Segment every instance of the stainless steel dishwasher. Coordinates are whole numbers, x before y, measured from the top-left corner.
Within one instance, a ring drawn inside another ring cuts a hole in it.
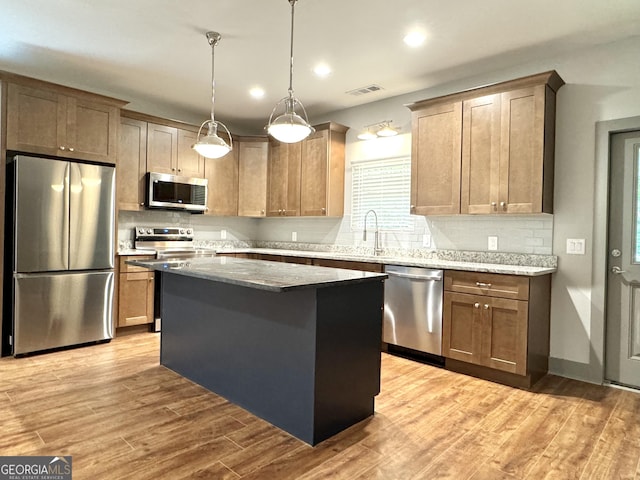
[[[443,270],[391,265],[386,265],[385,270],[389,277],[385,283],[383,341],[389,344],[404,347],[434,355],[441,355],[442,349]]]

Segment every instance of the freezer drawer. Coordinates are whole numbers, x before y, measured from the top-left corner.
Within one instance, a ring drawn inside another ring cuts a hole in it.
[[[385,293],[383,339],[386,343],[436,355],[441,355],[442,346],[443,271],[423,268],[387,265],[384,270],[389,276],[385,283]]]
[[[112,307],[114,274],[112,271],[48,274],[14,274],[14,308],[13,353],[16,355],[59,347],[74,345],[113,338],[113,324]]]

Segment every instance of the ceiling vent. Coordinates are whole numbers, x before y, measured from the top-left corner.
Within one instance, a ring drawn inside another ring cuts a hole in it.
[[[378,85],[373,84],[368,86],[362,87],[352,90],[345,92],[349,95],[355,96],[359,96],[383,90],[383,88]]]

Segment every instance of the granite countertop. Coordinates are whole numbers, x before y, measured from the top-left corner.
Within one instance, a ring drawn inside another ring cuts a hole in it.
[[[235,249],[218,250],[217,253],[253,253],[325,259],[345,260],[393,265],[397,265],[454,270],[529,276],[539,276],[553,273],[558,269],[554,267],[542,267],[478,262],[408,257],[367,255],[343,253],[260,248],[241,248]]]
[[[379,281],[387,278],[386,274],[286,263],[257,260],[241,259],[221,256],[219,257],[198,257],[189,259],[171,260],[128,260],[127,263],[162,272],[170,272],[176,274],[236,285],[276,292],[281,292],[306,288],[317,288],[335,286],[340,284],[373,281]]]

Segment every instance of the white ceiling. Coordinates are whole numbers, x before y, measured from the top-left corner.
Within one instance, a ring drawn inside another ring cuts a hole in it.
[[[0,69],[10,71],[128,100],[132,109],[193,122],[207,119],[210,109],[211,50],[204,33],[212,29],[221,33],[222,39],[215,51],[216,91],[216,118],[242,133],[261,133],[274,104],[288,92],[290,6],[287,0],[0,0]],[[299,0],[296,6],[294,90],[297,97],[305,104],[312,123],[315,116],[442,84],[446,82],[513,66],[565,52],[640,34],[640,0],[382,0]],[[410,49],[401,40],[411,28],[419,28],[428,35],[423,47]],[[374,83],[384,88],[378,92],[356,97],[345,92]],[[329,64],[334,72],[322,80],[311,69],[320,61]],[[261,101],[249,97],[248,89],[260,85],[267,93]]]

